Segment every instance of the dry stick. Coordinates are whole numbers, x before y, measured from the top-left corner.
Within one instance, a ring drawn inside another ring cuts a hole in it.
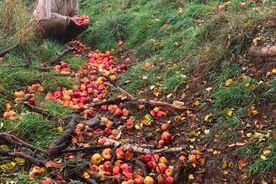
[[[104,82],[104,84],[118,90],[122,93],[126,95],[132,100],[136,100],[136,98],[126,91],[120,87],[118,86],[116,86],[110,83],[106,82]]]
[[[48,149],[48,155],[50,156],[58,154],[69,145],[71,139],[70,139],[75,128],[77,124],[76,118],[77,117],[73,116],[67,127],[64,132],[51,143]]]
[[[154,106],[158,106],[162,107],[175,109],[180,110],[196,110],[193,108],[180,105],[170,104],[165,102],[152,100],[139,99],[139,101],[138,99],[136,103],[139,104],[149,105],[147,104]]]
[[[82,148],[72,149],[64,150],[60,151],[60,154],[68,153],[81,152],[89,152],[99,150],[106,148],[110,148],[110,145],[96,145],[94,146]]]
[[[192,108],[180,105],[171,104],[164,102],[151,100],[139,99],[136,98],[120,87],[118,86],[114,86],[113,84],[106,82],[104,84],[109,86],[120,91],[122,93],[128,96],[130,98],[127,100],[126,98],[125,101],[129,101],[132,103],[148,105],[159,106],[169,108],[180,110],[195,110]],[[112,102],[111,100],[110,102]]]
[[[276,56],[276,45],[272,46],[266,47],[260,47],[254,46],[250,47],[248,51],[250,55],[260,57],[271,57]]]
[[[60,63],[62,57],[63,57],[70,52],[73,48],[69,47],[68,47],[59,53],[48,62],[48,65],[51,66],[55,65]]]
[[[3,65],[3,67],[9,67],[13,68],[20,67],[28,67],[30,65],[26,64],[19,64],[17,65]]]
[[[195,110],[194,108],[178,105],[170,104],[165,102],[150,100],[141,99],[133,100],[129,99],[131,98],[125,98],[119,97],[117,98],[113,98],[105,101],[92,104],[90,105],[93,107],[102,106],[100,105],[116,104],[124,102],[127,102],[135,104],[142,104],[146,105],[159,106],[173,109],[182,110]]]
[[[116,104],[129,101],[131,100],[129,98],[119,97],[117,98],[112,98],[105,101],[94,103],[91,104],[92,107],[99,107],[97,106],[112,104]]]
[[[186,165],[184,161],[178,160],[174,167],[173,172],[174,183],[179,183],[181,178],[182,173],[183,175],[183,170],[185,169]]]
[[[4,133],[0,133],[0,137],[1,139],[5,139],[8,142],[12,144],[19,145],[17,146],[22,146],[28,148],[32,150],[39,151],[43,153],[47,153],[47,151],[43,149],[39,148],[36,147],[22,140],[17,137],[6,132],[2,132]]]
[[[48,111],[40,108],[39,107],[30,105],[28,102],[24,102],[23,104],[26,109],[32,112],[35,112],[42,115],[47,118],[53,119],[55,118],[51,115],[50,115]]]
[[[13,46],[0,50],[0,58],[3,57],[14,49],[18,47],[18,45],[14,45],[16,46]]]
[[[41,160],[40,160],[29,155],[25,153],[21,152],[14,152],[10,151],[0,150],[0,155],[6,156],[10,156],[23,158],[29,162],[38,166],[45,166],[46,162],[47,161]]]
[[[180,152],[184,150],[184,147],[176,147],[170,148],[154,149],[149,149],[142,147],[130,144],[124,144],[124,145],[117,141],[110,139],[106,137],[103,137],[105,141],[110,143],[111,144],[116,147],[118,147],[120,146],[126,150],[130,150],[137,153],[150,154],[163,153],[176,152]]]
[[[32,163],[28,162],[26,162],[24,166],[24,170],[26,171],[30,171],[31,167],[32,167]],[[35,152],[32,152],[30,156],[35,157],[37,153],[37,151],[33,151]]]

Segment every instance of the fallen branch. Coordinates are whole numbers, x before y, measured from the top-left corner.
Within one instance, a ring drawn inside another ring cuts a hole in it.
[[[164,102],[160,101],[150,100],[141,99],[136,102],[134,103],[140,104],[149,105],[162,107],[171,109],[184,110],[194,110],[194,108],[184,106],[180,105],[171,104]]]
[[[129,150],[137,153],[148,154],[166,153],[175,152],[180,152],[184,150],[184,147],[175,147],[171,148],[153,149],[149,149],[139,146],[138,146],[131,144],[122,144],[119,142],[112,139],[110,139],[106,137],[104,137],[105,141],[110,143],[113,146],[118,147],[120,146],[126,150]]]
[[[108,145],[96,145],[94,146],[82,148],[74,149],[63,150],[58,153],[62,154],[67,153],[84,152],[89,152],[99,150],[106,148],[110,148],[110,146]]]
[[[0,155],[6,156],[10,156],[23,158],[29,162],[38,166],[45,166],[46,162],[47,161],[40,160],[29,155],[25,153],[21,152],[14,152],[10,151],[0,150]]]
[[[60,52],[48,62],[48,65],[51,66],[59,64],[62,58],[63,57],[69,53],[73,48],[71,47],[67,47],[67,48]]]
[[[276,56],[276,44],[275,46],[271,46],[261,47],[254,46],[250,47],[248,51],[250,55],[258,57],[271,57]]]
[[[13,46],[0,50],[0,58],[3,57],[14,49],[18,47],[20,45],[17,45]]]
[[[174,183],[180,183],[183,176],[185,172],[184,171],[186,167],[187,167],[185,162],[184,160],[182,161],[183,160],[178,160],[174,166],[173,173],[174,173],[173,175]]]
[[[122,93],[129,97],[131,100],[136,100],[136,98],[125,90],[118,86],[113,85],[113,84],[106,82],[104,82],[104,84],[118,90]]]
[[[109,99],[105,101],[94,103],[91,104],[92,107],[97,107],[102,105],[117,104],[129,101],[131,100],[129,98],[119,97],[117,98],[115,98]]]
[[[42,109],[36,106],[31,105],[27,102],[24,102],[23,104],[26,109],[32,112],[35,112],[42,115],[43,116],[47,118],[53,119],[55,118],[51,115],[50,114],[47,110]]]
[[[138,99],[136,98],[132,95],[120,87],[107,82],[104,83],[104,84],[118,90],[119,91],[123,94],[127,96],[128,96],[128,98],[117,98],[108,100],[108,103],[109,101],[111,105],[112,103],[113,102],[120,103],[128,101],[128,102],[136,104],[140,104],[156,106],[172,109],[183,110],[195,110],[192,108],[180,105],[171,104],[164,102],[152,100]],[[119,100],[121,99],[121,101]]]
[[[102,105],[117,104],[121,103],[126,102],[134,104],[141,104],[148,105],[157,106],[165,108],[180,110],[196,110],[193,108],[180,105],[170,104],[165,102],[152,100],[139,99],[133,100],[131,98],[127,98],[119,97],[118,98],[114,98],[104,101],[92,104],[90,105],[93,107],[101,106]]]
[[[17,137],[6,132],[2,132],[4,133],[0,133],[0,138],[5,140],[11,144],[24,147],[28,148],[34,151],[39,151],[43,153],[47,153],[47,151],[40,148],[38,148],[22,140]]]
[[[67,127],[64,132],[51,143],[48,149],[48,155],[50,156],[58,154],[69,145],[71,139],[70,139],[75,128],[77,124],[76,118],[77,117],[73,116]]]

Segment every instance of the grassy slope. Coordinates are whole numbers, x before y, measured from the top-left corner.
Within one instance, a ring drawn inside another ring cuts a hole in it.
[[[142,0],[106,0],[102,1],[96,0],[81,0],[82,13],[88,14],[92,20],[92,27],[82,36],[83,40],[95,49],[104,50],[114,48],[119,51],[116,42],[121,39],[125,41],[123,48],[128,49],[135,49],[135,56],[142,62],[127,72],[122,78],[120,82],[123,87],[133,93],[138,89],[143,94],[149,86],[158,84],[161,94],[167,94],[185,88],[184,84],[194,77],[193,72],[198,65],[203,67],[200,75],[212,88],[210,94],[202,95],[203,91],[199,91],[190,97],[190,102],[194,99],[199,99],[201,108],[207,108],[202,114],[202,122],[205,115],[212,113],[211,124],[205,125],[211,129],[210,139],[216,138],[226,144],[239,141],[238,136],[241,129],[254,133],[255,130],[246,130],[245,125],[240,122],[248,121],[247,110],[254,104],[258,107],[275,102],[275,79],[271,79],[263,84],[259,85],[260,78],[254,76],[243,78],[239,77],[246,69],[246,65],[237,64],[234,60],[237,56],[244,58],[244,49],[255,37],[255,26],[251,27],[252,23],[260,17],[272,11],[273,7],[270,1],[262,5],[257,5],[249,0],[245,8],[240,8],[240,0],[235,0],[227,6],[227,11],[218,13],[216,8],[223,2],[198,0],[190,2],[178,0],[177,1],[163,0],[148,1]],[[50,42],[40,45],[37,40],[31,40],[23,46],[5,57],[0,63],[0,112],[4,112],[4,104],[12,100],[14,91],[37,82],[41,81],[47,92],[61,86],[69,86],[68,82],[62,77],[53,77],[53,73],[42,73],[34,69],[62,48],[54,42]],[[270,136],[261,141],[257,135],[248,138],[250,144],[237,150],[231,150],[231,152],[237,151],[250,161],[248,172],[253,176],[259,176],[267,180],[276,165],[275,139]],[[0,126],[0,131],[12,128],[20,136],[28,139],[28,135],[24,130],[33,128],[32,133],[35,137],[29,138],[35,145],[46,146],[55,135],[52,130],[56,127],[49,125],[45,127],[48,122],[35,114],[30,114],[23,119],[15,123],[17,126],[2,119]],[[16,41],[10,38],[15,33],[7,29],[0,29],[0,39],[5,41],[0,43],[1,47],[9,46]],[[16,68],[4,66],[8,64],[20,64],[27,61],[31,64],[29,68]],[[266,161],[258,158],[266,148],[273,152]],[[47,104],[52,108],[59,109],[60,113],[66,113],[70,111],[54,104]],[[270,133],[272,123],[271,119],[266,128],[256,132]],[[48,129],[47,138],[40,142],[42,129]],[[156,67],[146,70],[143,65],[145,62],[154,63]],[[230,78],[234,80],[234,84],[229,87],[225,87],[224,82]],[[30,119],[35,119],[34,125],[26,123]],[[210,106],[206,101],[210,98],[214,101]],[[227,112],[233,108],[233,115],[229,116]],[[76,63],[72,58],[68,57],[69,62]],[[12,20],[17,28],[18,20]],[[271,35],[270,31],[266,30],[264,34]],[[209,142],[208,138],[202,137],[204,141]],[[201,26],[197,23],[204,20]],[[133,82],[124,85],[129,80]]]

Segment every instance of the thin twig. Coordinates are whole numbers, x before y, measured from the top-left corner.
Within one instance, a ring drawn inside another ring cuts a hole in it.
[[[129,97],[131,100],[136,100],[136,98],[125,90],[118,86],[113,85],[113,84],[106,82],[104,82],[104,84],[118,90],[122,93]]]
[[[33,112],[35,112],[42,115],[43,116],[47,118],[54,119],[55,119],[48,111],[40,108],[36,106],[31,105],[27,102],[25,102],[23,103],[25,108],[30,111]]]
[[[25,153],[21,152],[14,152],[10,151],[0,150],[0,155],[6,156],[10,156],[23,158],[27,160],[29,162],[38,166],[45,166],[46,162],[47,161],[41,160],[40,160],[29,155]]]
[[[59,64],[62,58],[63,57],[68,54],[72,49],[73,51],[73,47],[68,47],[66,48],[62,51],[60,52],[48,62],[48,65],[51,66],[58,64]]]
[[[110,148],[110,145],[97,145],[93,146],[82,148],[73,149],[63,150],[58,153],[62,154],[67,153],[84,152],[89,152],[99,150],[106,148]]]
[[[25,147],[30,149],[33,150],[39,151],[43,153],[47,153],[47,151],[43,149],[39,148],[36,147],[22,140],[17,137],[6,132],[2,132],[4,133],[0,133],[0,137],[1,139],[5,139],[8,142],[12,144]]]

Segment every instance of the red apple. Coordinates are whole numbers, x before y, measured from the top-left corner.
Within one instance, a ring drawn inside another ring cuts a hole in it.
[[[106,161],[103,163],[104,169],[105,171],[110,172],[112,171],[111,166],[111,162],[110,161]]]
[[[123,114],[122,110],[119,108],[117,108],[114,113],[115,116],[122,116]]]
[[[144,180],[144,184],[154,184],[155,183],[153,178],[149,176],[146,176]]]
[[[173,176],[173,169],[171,168],[169,168],[165,170],[165,175],[168,176]]]
[[[102,160],[102,156],[98,153],[95,153],[91,158],[91,160],[92,164],[99,165],[100,164]]]
[[[158,163],[156,167],[157,174],[158,173],[164,173],[167,169],[168,168],[166,164],[162,163]]]
[[[114,166],[112,170],[113,174],[115,175],[119,175],[120,173],[120,167],[118,166]]]
[[[135,125],[134,122],[133,118],[129,118],[126,122],[126,125],[128,129],[132,129],[134,126]]]
[[[47,178],[43,180],[39,183],[42,184],[53,184],[52,180],[49,178]]]
[[[173,184],[174,183],[173,178],[174,177],[168,176],[166,178],[166,184]]]
[[[144,184],[144,178],[141,176],[139,175],[138,174],[134,180],[134,184]]]
[[[112,151],[113,152],[111,148],[105,148],[102,152],[102,157],[107,160],[111,159],[112,155]]]
[[[152,155],[146,154],[146,156],[145,154],[143,158],[144,162],[148,162],[152,160]]]
[[[161,118],[165,116],[167,114],[163,111],[158,111],[156,115],[157,118]]]
[[[166,143],[171,142],[173,140],[173,136],[167,131],[164,131],[161,135],[161,140],[164,140],[165,142]]]
[[[160,173],[157,177],[157,180],[158,184],[165,184],[165,177],[161,174]]]
[[[94,172],[98,172],[99,170],[98,166],[96,165],[92,165],[91,167],[90,165],[90,170]]]
[[[124,109],[122,110],[123,116],[128,116],[129,115],[129,111],[126,109]]]
[[[170,124],[168,123],[163,123],[161,126],[161,130],[164,131],[168,130],[170,126]]]
[[[152,170],[154,170],[155,169],[157,164],[153,161],[149,161],[148,163],[147,161],[147,167]]]
[[[161,158],[160,156],[159,163],[162,163],[167,164],[168,163],[168,159],[167,161],[166,157],[162,156]]]
[[[118,160],[123,160],[125,157],[124,149],[120,147],[121,148],[117,148],[115,151],[116,157]]]
[[[33,98],[28,99],[28,103],[31,105],[34,105],[36,101],[36,99],[32,97]]]

